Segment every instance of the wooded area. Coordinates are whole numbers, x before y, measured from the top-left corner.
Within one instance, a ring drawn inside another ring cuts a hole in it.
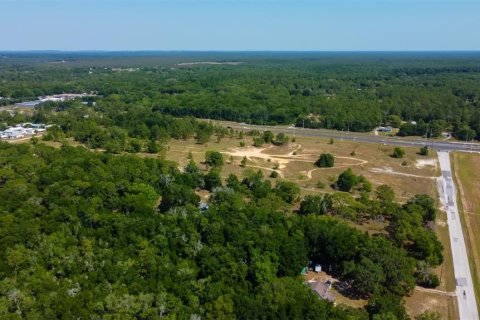
[[[156,60],[151,57],[131,58],[132,70],[117,69],[120,57],[72,58],[65,64],[49,64],[50,56],[22,56],[0,61],[0,103],[7,105],[41,95],[68,92],[93,92],[97,95],[80,101],[46,102],[37,107],[32,114],[0,112],[0,126],[28,122],[52,124],[41,140],[34,138],[25,144],[0,143],[0,318],[5,319],[69,319],[73,318],[136,319],[408,319],[402,299],[417,285],[436,288],[440,279],[431,271],[443,262],[443,248],[433,231],[437,203],[427,195],[417,195],[402,203],[396,203],[393,189],[385,184],[374,189],[369,180],[347,168],[336,178],[334,194],[300,196],[300,186],[290,181],[264,179],[262,171],[245,170],[242,178],[232,174],[223,180],[220,174],[225,162],[220,152],[206,149],[205,162],[198,165],[191,157],[185,168],[164,159],[169,139],[193,139],[201,145],[228,135],[242,139],[244,133],[210,124],[194,117],[232,120],[253,123],[286,124],[363,131],[387,122],[401,127],[400,134],[438,134],[449,128],[460,138],[480,134],[479,79],[478,60],[457,56],[410,57],[398,56],[310,56],[280,55],[272,57],[232,55],[241,65],[179,66],[170,58]],[[320,264],[343,284],[346,296],[368,300],[368,306],[356,309],[323,301],[305,283],[300,271],[309,264]],[[285,135],[251,131],[254,145],[272,144],[282,146],[293,140]],[[359,230],[354,225],[379,220],[387,229],[371,234]],[[316,164],[320,167],[334,167],[335,156],[324,153]],[[211,193],[209,203],[200,202],[199,192]],[[412,123],[402,121],[417,120],[416,131],[408,131]],[[49,141],[58,142],[56,147],[46,146]],[[138,152],[151,153],[139,158]],[[70,146],[74,139],[80,147]]]
[[[195,314],[209,319],[346,318],[368,318],[367,311],[339,308],[319,299],[298,276],[301,269],[310,260],[330,266],[331,273],[348,283],[352,294],[397,305],[403,311],[401,297],[411,291],[416,282],[422,285],[429,276],[428,269],[442,262],[442,249],[433,232],[426,227],[435,215],[434,201],[426,196],[415,197],[402,207],[394,203],[391,189],[383,186],[372,199],[366,194],[357,200],[348,194],[335,194],[319,213],[302,203],[301,215],[282,210],[298,198],[298,186],[282,180],[275,187],[258,172],[250,172],[243,181],[232,175],[214,187],[210,207],[202,212],[198,208],[199,198],[194,191],[205,186],[209,178],[192,165],[182,174],[172,162],[126,155],[117,156],[66,146],[58,149],[39,144],[15,145],[0,143],[0,198],[1,225],[0,232],[1,255],[0,314],[13,318],[65,318],[95,314],[112,318],[159,318],[163,316],[182,318]],[[380,216],[392,221],[390,235],[367,236],[340,220],[370,219]],[[367,309],[371,314],[392,312],[388,309]]]
[[[34,98],[41,95],[68,92],[96,92],[99,107],[126,106],[156,111],[171,115],[230,120],[258,124],[292,124],[314,128],[318,127],[354,131],[368,131],[381,124],[401,127],[400,134],[438,136],[445,130],[462,140],[480,137],[479,87],[480,75],[480,57],[474,53],[357,53],[290,53],[255,54],[227,53],[196,54],[169,56],[105,57],[41,55],[40,57],[18,56],[0,60],[0,95],[11,100],[1,100],[0,105]],[[177,65],[178,62],[191,61],[196,58],[215,59],[222,61],[239,61],[234,65]],[[50,63],[55,59],[66,59],[64,63]]]

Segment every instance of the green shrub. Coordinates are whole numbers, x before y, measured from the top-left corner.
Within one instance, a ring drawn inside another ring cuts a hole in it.
[[[430,155],[429,154],[429,151],[428,146],[423,146],[425,147],[421,147],[419,153],[419,155],[426,156]]]
[[[333,167],[334,165],[334,156],[328,153],[322,153],[319,158],[315,163],[315,166],[322,168],[325,167]]]
[[[392,155],[390,155],[394,158],[403,158],[405,154],[405,150],[399,147],[395,147]]]
[[[277,171],[272,171],[270,175],[270,178],[277,178],[279,175]]]

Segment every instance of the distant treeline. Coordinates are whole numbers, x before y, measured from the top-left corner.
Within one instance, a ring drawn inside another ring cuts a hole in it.
[[[368,131],[381,124],[408,125],[413,121],[424,125],[402,128],[401,135],[434,135],[446,130],[461,139],[480,137],[480,55],[473,53],[420,53],[416,54],[346,53],[302,53],[232,53],[223,55],[219,53],[179,54],[154,55],[145,53],[136,57],[118,54],[110,56],[104,55],[66,56],[64,63],[61,55],[13,56],[0,61],[0,96],[12,99],[0,101],[3,104],[29,99],[40,95],[67,92],[95,91],[99,94],[98,105],[115,103],[157,111],[178,117],[189,116],[265,124],[296,124],[304,126],[356,131]],[[214,65],[176,66],[177,62],[206,61],[239,61],[240,65]]]

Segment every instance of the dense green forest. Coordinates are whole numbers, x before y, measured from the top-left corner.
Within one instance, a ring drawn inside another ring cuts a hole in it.
[[[291,203],[298,201],[299,188],[291,182],[281,181],[274,185],[259,172],[247,172],[243,180],[231,175],[224,181],[214,178],[223,163],[217,153],[206,153],[206,161],[211,165],[208,172],[199,169],[193,161],[181,172],[174,163],[158,159],[93,152],[81,147],[49,147],[35,141],[30,144],[15,145],[0,143],[0,312],[2,319],[42,318],[167,319],[335,319],[408,319],[401,299],[417,284],[429,286],[433,279],[428,269],[442,262],[442,247],[427,224],[435,218],[434,201],[427,196],[416,196],[402,206],[394,202],[392,189],[383,185],[372,195],[364,191],[358,199],[346,193],[323,196],[310,196],[302,200],[299,212],[292,212]],[[365,310],[337,306],[319,299],[298,274],[309,260],[329,266],[331,273],[346,283],[351,295],[370,299]],[[388,234],[369,236],[341,221],[361,221],[380,217],[391,222]],[[213,190],[209,208],[200,210],[198,206],[200,199],[195,190],[204,188]]]
[[[69,92],[93,92],[97,95],[78,101],[41,103],[32,114],[0,112],[0,128],[27,121],[53,124],[41,138],[45,141],[59,141],[55,149],[34,138],[27,144],[0,143],[0,319],[408,319],[403,299],[416,285],[435,288],[440,282],[432,270],[443,262],[443,248],[431,228],[436,217],[435,201],[427,195],[416,195],[402,204],[395,202],[393,189],[385,185],[376,188],[364,177],[346,169],[333,184],[338,193],[300,197],[300,187],[290,181],[264,179],[262,172],[246,169],[242,177],[231,175],[222,180],[223,154],[207,150],[202,166],[191,160],[184,169],[164,159],[169,139],[194,139],[200,144],[227,136],[242,138],[244,133],[196,119],[209,118],[272,124],[290,124],[362,131],[387,123],[397,126],[401,135],[437,135],[449,129],[460,139],[480,133],[479,85],[480,59],[476,54],[348,54],[242,53],[152,54],[4,54],[0,60],[0,104],[7,105],[42,95]],[[341,283],[342,295],[369,300],[366,308],[356,309],[323,301],[305,283],[299,271],[318,262]],[[290,138],[281,133],[250,131],[255,145],[288,143]],[[360,231],[354,225],[382,220],[387,228],[371,235]],[[241,62],[228,65],[177,65],[197,61]],[[333,166],[334,156],[325,154],[317,166]],[[211,193],[208,203],[200,203],[199,191]],[[73,138],[82,145],[74,148],[66,138]],[[149,152],[150,157],[138,157],[138,152]]]
[[[0,90],[1,104],[8,104],[47,94],[67,92],[96,92],[99,107],[109,103],[156,111],[174,116],[188,116],[264,124],[296,124],[300,126],[329,128],[341,130],[368,131],[381,124],[401,127],[400,135],[421,135],[438,136],[446,129],[459,139],[480,138],[480,56],[476,53],[244,53],[175,53],[111,54],[19,54],[5,54],[0,61]],[[234,65],[222,65],[187,64],[196,61],[239,62]]]

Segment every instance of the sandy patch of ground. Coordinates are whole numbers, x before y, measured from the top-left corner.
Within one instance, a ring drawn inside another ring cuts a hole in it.
[[[447,225],[447,223],[443,221],[436,221],[436,224],[442,227],[446,227]]]
[[[415,166],[417,169],[421,169],[427,167],[427,166],[431,166],[435,168],[437,168],[437,165],[438,163],[436,159],[418,159],[415,164]]]
[[[289,159],[288,155],[281,155],[267,154],[263,152],[273,147],[274,146],[269,146],[271,147],[263,148],[250,147],[242,148],[235,148],[231,151],[223,152],[229,155],[235,157],[239,157],[241,158],[246,157],[249,161],[256,162],[258,161],[255,159],[260,159],[271,162],[278,165],[278,169],[280,170],[284,169],[289,162],[294,159]]]
[[[429,293],[443,295],[452,297],[456,297],[456,293],[455,292],[451,292],[434,289],[425,288],[418,286],[417,286],[413,289],[417,291],[427,292]]]
[[[442,291],[425,289],[416,287],[411,296],[406,296],[406,308],[408,313],[412,318],[426,311],[438,311],[441,315],[441,319],[454,319],[458,317],[455,303],[456,297],[451,295],[451,293]]]
[[[425,176],[412,174],[399,172],[395,171],[390,167],[384,167],[382,168],[371,168],[370,171],[376,173],[384,173],[396,175],[400,175],[404,176],[420,178],[429,179],[436,179],[433,177]]]
[[[228,155],[241,158],[245,157],[254,164],[249,164],[248,167],[251,167],[263,169],[270,171],[277,171],[280,177],[284,179],[284,170],[286,169],[288,164],[294,161],[313,163],[318,155],[307,153],[299,154],[295,154],[303,147],[299,144],[297,145],[289,145],[287,149],[288,153],[284,154],[274,154],[273,152],[278,151],[278,147],[271,146],[264,148],[251,147],[239,148],[234,148],[229,151],[223,152]],[[312,168],[312,169],[298,172],[306,177],[306,180],[311,180],[313,172],[318,170],[335,169],[347,167],[363,165],[369,162],[360,158],[336,156],[335,159],[341,159],[350,160],[354,162],[339,166],[335,166],[332,168]],[[276,165],[276,169],[264,166],[259,163],[259,160],[268,161],[268,162]]]

